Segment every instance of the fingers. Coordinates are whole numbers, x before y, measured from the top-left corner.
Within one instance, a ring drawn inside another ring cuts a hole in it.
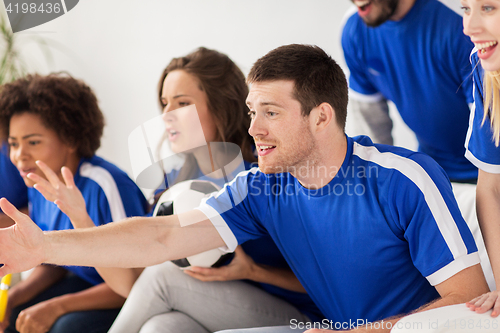
[[[492,308],[495,302],[496,299],[497,298],[490,293],[488,294],[483,295],[477,303],[476,301],[476,307],[475,311],[478,313],[484,313]]]
[[[22,224],[23,218],[24,220],[27,216],[21,212],[5,198],[1,198],[0,201],[0,207],[3,212],[13,220],[17,223],[15,224],[17,224],[19,220]]]
[[[475,308],[475,303],[484,295],[480,295],[482,296],[479,296],[475,298],[470,301],[465,303],[467,307],[471,308],[473,311]]]
[[[65,166],[63,166],[61,170],[62,175],[66,185],[68,188],[72,188],[76,187],[75,183],[74,182],[74,176],[69,168]]]
[[[491,317],[497,317],[500,313],[500,295],[497,291],[493,291],[480,296],[475,298],[466,304],[470,309],[476,312],[481,314],[486,312],[492,309]]]
[[[193,266],[183,271],[188,275],[201,281],[207,282],[216,281],[225,281],[227,280],[224,273],[223,268],[207,268],[201,267]]]
[[[60,186],[61,182],[57,174],[49,167],[43,162],[37,159],[36,163],[37,165],[40,169],[45,175],[45,176],[52,186],[57,189]]]

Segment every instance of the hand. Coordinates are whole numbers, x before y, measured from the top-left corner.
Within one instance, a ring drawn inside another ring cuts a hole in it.
[[[41,302],[21,311],[16,322],[16,329],[21,333],[43,333],[48,332],[57,319],[64,314],[61,308],[56,305],[54,299],[42,302]]]
[[[0,207],[4,213],[17,223],[9,228],[0,229],[0,263],[4,264],[0,269],[0,277],[10,273],[16,273],[28,270],[44,262],[45,245],[43,232],[28,216],[20,212],[5,198],[0,198]]]
[[[247,279],[251,279],[253,270],[255,266],[255,263],[252,258],[248,256],[239,245],[235,250],[233,259],[228,265],[217,268],[192,267],[184,272],[192,277],[202,281],[225,281]]]
[[[27,174],[28,178],[35,182],[34,188],[40,192],[47,200],[55,203],[61,211],[65,213],[69,217],[75,228],[82,227],[93,227],[94,225],[87,213],[85,201],[80,191],[74,182],[74,178],[72,172],[66,167],[61,167],[61,173],[64,180],[64,184],[59,178],[56,173],[43,162],[41,161],[36,161],[36,163],[40,169],[45,175],[47,180],[34,173]]]
[[[484,313],[489,310],[493,309],[491,316],[496,318],[500,313],[500,291],[493,291],[492,292],[486,293],[466,303],[466,306],[472,310],[478,313]]]

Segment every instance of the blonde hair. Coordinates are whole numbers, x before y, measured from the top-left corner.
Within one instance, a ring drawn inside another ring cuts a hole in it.
[[[485,71],[484,78],[484,89],[485,93],[484,100],[484,115],[482,123],[484,124],[489,114],[491,126],[493,130],[493,138],[497,147],[499,146],[500,140],[500,70],[495,71]]]

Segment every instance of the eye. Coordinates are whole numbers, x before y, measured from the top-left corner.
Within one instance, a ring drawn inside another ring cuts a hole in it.
[[[277,115],[277,113],[273,111],[268,111],[267,114],[269,117],[273,117]]]
[[[255,111],[251,110],[248,112],[249,117],[252,119],[255,117]]]
[[[465,6],[462,6],[461,8],[464,13],[465,14],[469,14],[470,12],[470,8]]]
[[[31,140],[27,142],[30,144],[28,145],[35,146],[37,145],[41,143],[40,142],[39,140]]]
[[[494,10],[495,8],[495,7],[487,5],[486,5],[482,7],[482,10],[487,13],[488,13]]]
[[[182,107],[184,107],[190,105],[192,104],[189,102],[188,102],[182,101],[184,102],[179,102],[179,106]]]
[[[16,148],[18,147],[18,143],[17,142],[9,141],[8,144],[10,148]]]

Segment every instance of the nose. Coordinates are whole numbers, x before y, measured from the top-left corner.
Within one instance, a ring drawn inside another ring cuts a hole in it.
[[[482,32],[482,20],[479,14],[474,12],[475,11],[471,11],[471,13],[463,16],[463,24],[464,28],[463,30],[464,34],[470,37],[471,37],[478,34],[478,33]]]
[[[174,108],[168,105],[164,107],[162,115],[162,118],[165,123],[167,123],[171,122],[175,120],[175,116],[174,115],[171,111],[175,110],[174,109]]]
[[[25,159],[26,159],[27,153],[26,146],[21,143],[20,143],[16,145],[18,146],[11,146],[10,149],[10,158],[14,165],[15,164],[16,165],[18,161]]]
[[[256,138],[266,136],[268,133],[264,123],[264,119],[256,113],[251,122],[248,132],[253,138]]]

